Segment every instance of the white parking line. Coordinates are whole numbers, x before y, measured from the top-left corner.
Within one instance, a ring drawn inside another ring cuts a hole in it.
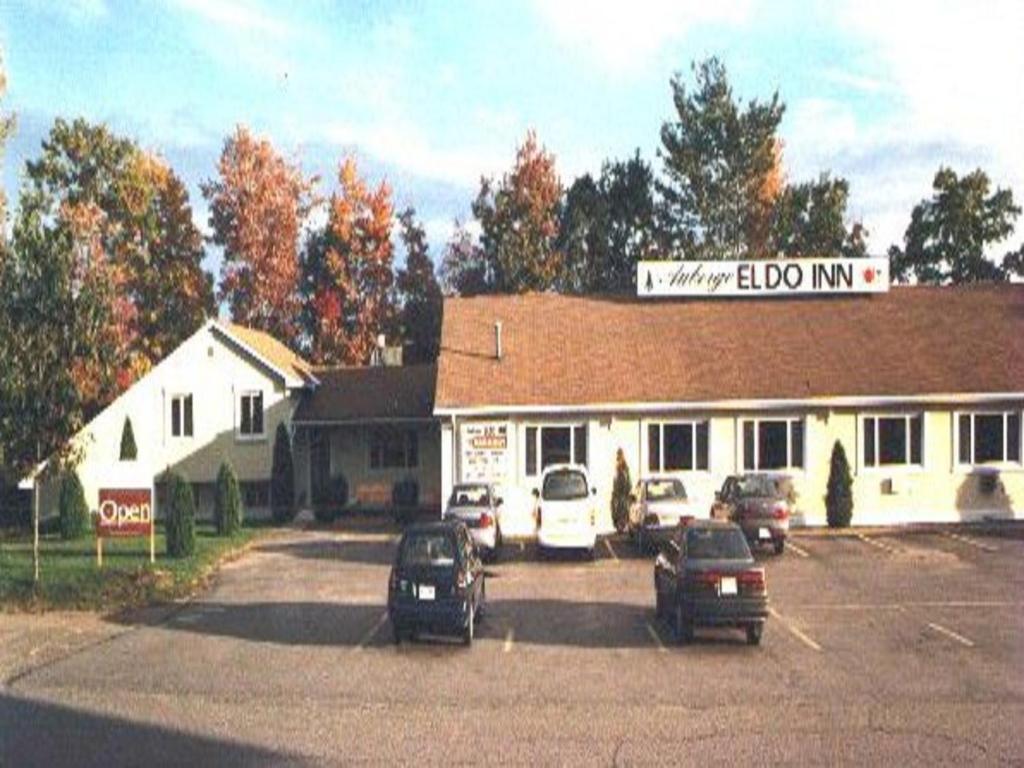
[[[787,548],[789,549],[798,555],[805,558],[809,558],[810,557],[809,553],[795,544],[790,541],[787,544]]]
[[[361,652],[365,647],[373,638],[387,621],[389,616],[385,610],[381,615],[370,630],[365,634],[359,642],[352,650],[354,652]]]
[[[974,647],[974,642],[963,636],[941,625],[930,622],[926,625],[935,631],[940,633],[962,644],[967,647]]]
[[[668,651],[654,626],[649,622],[644,622],[648,633],[656,645],[660,653],[664,653]]]
[[[855,536],[863,542],[890,554],[896,554],[901,551],[897,548],[869,537],[860,533],[856,533]]]
[[[604,539],[605,544],[607,549],[614,561],[618,562],[619,559],[612,546],[610,540]]]
[[[974,539],[960,534],[946,531],[944,535],[952,539],[962,543],[982,550],[990,553],[998,551],[997,548],[991,545],[985,544]]]
[[[507,653],[511,652],[513,645],[515,633],[513,628],[510,627],[507,631],[504,642],[503,648],[503,652],[507,654]]]
[[[820,652],[822,651],[821,646],[798,628],[785,619],[773,608],[769,608],[769,613],[779,621],[796,638],[813,650]]]

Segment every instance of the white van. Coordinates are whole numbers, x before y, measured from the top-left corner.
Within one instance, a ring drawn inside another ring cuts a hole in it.
[[[567,548],[584,549],[592,558],[596,542],[597,527],[596,488],[592,487],[587,469],[583,465],[550,465],[542,474],[540,487],[534,491],[536,499],[535,514],[537,522],[538,543],[542,550],[549,548]]]

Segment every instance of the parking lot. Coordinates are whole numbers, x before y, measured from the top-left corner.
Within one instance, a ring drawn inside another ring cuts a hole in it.
[[[602,541],[596,563],[569,557],[541,561],[529,545],[512,544],[487,573],[488,614],[471,649],[442,639],[393,646],[385,610],[387,576],[394,546],[393,534],[301,532],[274,537],[224,569],[214,588],[195,602],[110,624],[110,635],[70,655],[18,673],[0,692],[0,763],[183,762],[251,763],[360,762],[647,763],[798,762],[999,762],[1024,760],[1024,543],[1018,530],[980,531],[937,529],[924,532],[796,536],[783,556],[764,555],[773,612],[760,647],[748,647],[739,631],[700,631],[694,644],[680,648],[654,617],[651,557],[639,557],[626,539]]]

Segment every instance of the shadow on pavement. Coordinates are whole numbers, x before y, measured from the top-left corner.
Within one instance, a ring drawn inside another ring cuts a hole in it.
[[[297,541],[281,543],[269,542],[254,546],[255,551],[274,554],[284,554],[299,558],[318,560],[328,560],[377,565],[392,565],[397,545],[392,541],[315,539],[310,541]]]
[[[296,756],[215,738],[195,735],[159,726],[138,723],[112,716],[91,713],[60,705],[32,700],[0,693],[0,765],[18,766],[199,765],[299,765],[305,762]]]

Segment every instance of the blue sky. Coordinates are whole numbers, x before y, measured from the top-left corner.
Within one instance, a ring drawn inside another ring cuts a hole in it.
[[[828,169],[852,182],[851,214],[867,224],[870,251],[881,254],[902,236],[912,205],[929,194],[932,175],[941,163],[963,172],[980,166],[1024,200],[1024,45],[1024,2],[908,2],[690,2],[686,0],[470,2],[264,2],[260,0],[61,0],[0,0],[0,38],[10,87],[4,108],[18,113],[18,130],[5,156],[3,181],[10,199],[16,199],[20,171],[57,115],[101,121],[165,156],[189,185],[197,219],[205,226],[206,213],[197,184],[211,175],[224,138],[238,122],[247,124],[322,178],[322,190],[330,191],[340,157],[354,151],[368,176],[388,179],[399,205],[415,205],[427,227],[436,259],[456,216],[466,217],[481,174],[498,174],[510,165],[516,145],[531,127],[555,155],[563,183],[637,149],[656,167],[660,123],[671,115],[669,76],[711,53],[725,60],[738,96],[767,98],[777,88],[788,107],[782,126],[787,177],[799,181]]]

